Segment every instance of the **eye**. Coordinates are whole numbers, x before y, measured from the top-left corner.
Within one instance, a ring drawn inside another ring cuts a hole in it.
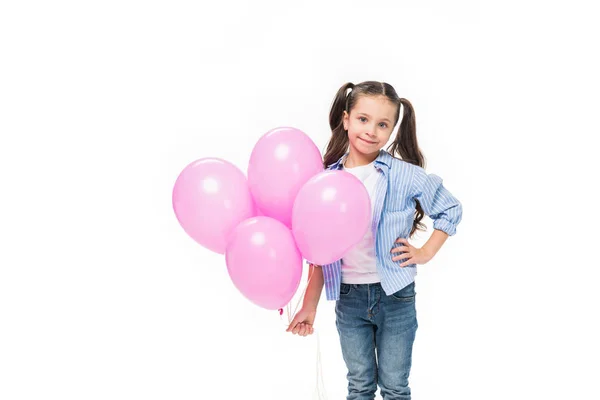
[[[379,125],[383,125],[382,128],[386,128],[387,126],[387,124],[386,123],[382,123]]]
[[[363,116],[359,117],[359,121],[360,119],[362,122],[363,118],[366,122],[366,117],[361,117]]]

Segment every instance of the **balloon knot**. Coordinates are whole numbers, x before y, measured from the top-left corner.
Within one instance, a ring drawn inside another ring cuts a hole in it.
[[[283,310],[281,307],[279,310],[278,308],[279,314],[279,315],[283,315]]]

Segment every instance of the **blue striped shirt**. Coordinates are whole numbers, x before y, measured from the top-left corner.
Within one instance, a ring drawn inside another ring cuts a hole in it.
[[[375,238],[376,265],[382,286],[387,295],[391,295],[413,282],[417,273],[416,264],[410,264],[403,268],[398,265],[403,261],[391,261],[398,254],[389,252],[394,247],[403,245],[394,242],[399,238],[408,238],[413,224],[416,206],[415,200],[418,200],[425,214],[433,220],[434,229],[442,230],[452,237],[456,232],[456,227],[462,219],[462,205],[443,185],[440,176],[426,173],[425,169],[396,158],[382,149],[374,163],[379,175],[372,201],[374,202],[372,223],[370,228]],[[338,300],[342,275],[342,259],[322,266],[327,300]],[[338,170],[343,168],[343,164],[348,152],[335,163],[327,167],[328,170]]]

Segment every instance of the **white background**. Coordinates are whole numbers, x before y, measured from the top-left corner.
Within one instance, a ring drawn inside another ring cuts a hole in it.
[[[336,90],[347,81],[379,80],[391,83],[416,109],[418,140],[427,160],[427,171],[442,176],[446,187],[464,203],[463,223],[430,263],[420,266],[416,284],[419,325],[410,380],[414,399],[598,399],[599,315],[597,240],[599,198],[592,195],[597,185],[599,77],[597,18],[590,7],[576,2],[503,2],[487,6],[474,1],[382,1],[370,3],[348,0],[332,2],[190,2],[160,1],[48,2],[6,1],[0,7],[0,399],[312,399],[317,385],[317,335],[304,338],[285,333],[286,319],[250,304],[232,285],[222,257],[196,244],[180,229],[171,207],[171,191],[176,177],[186,164],[201,157],[224,157],[245,171],[254,142],[268,130],[282,125],[303,129],[323,151],[329,137],[328,112]],[[328,400],[346,398],[346,373],[334,324],[333,304],[322,296],[316,323],[321,346],[322,379]],[[425,219],[430,230],[412,242],[419,247],[431,233],[431,220]]]

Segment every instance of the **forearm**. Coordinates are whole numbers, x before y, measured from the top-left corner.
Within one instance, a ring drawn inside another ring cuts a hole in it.
[[[316,267],[310,264],[309,275],[310,279],[308,284],[303,303],[303,307],[306,308],[316,309],[321,295],[324,282],[322,267]]]
[[[429,258],[433,258],[437,253],[445,242],[449,236],[446,232],[441,230],[435,229],[434,230],[428,241],[423,245],[422,249],[426,252],[425,253],[429,255]]]

